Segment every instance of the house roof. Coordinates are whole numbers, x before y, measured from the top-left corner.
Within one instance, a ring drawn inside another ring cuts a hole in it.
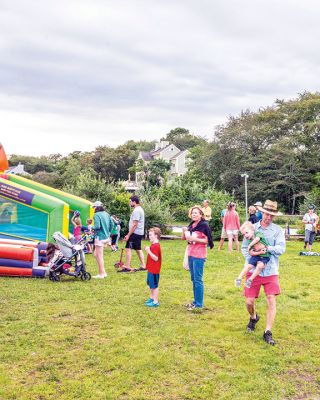
[[[152,154],[152,152],[141,151],[140,154],[143,160],[146,161],[151,161],[153,159]]]
[[[150,152],[152,156],[153,155],[160,154],[160,153],[171,146],[173,145],[171,144],[168,145],[162,148],[160,148],[156,150],[154,150]]]
[[[175,159],[182,155],[183,154],[188,152],[188,150],[184,150],[180,151],[180,152],[176,154],[172,157],[169,159]]]

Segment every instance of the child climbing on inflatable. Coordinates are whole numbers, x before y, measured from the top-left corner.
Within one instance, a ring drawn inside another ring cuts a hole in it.
[[[247,221],[240,227],[240,231],[243,235],[245,239],[249,240],[248,250],[251,257],[235,281],[235,287],[241,287],[241,283],[243,276],[244,278],[251,269],[255,269],[253,273],[245,283],[246,288],[250,288],[253,280],[259,275],[269,261],[271,254],[267,251],[267,247],[269,244],[263,235],[259,232],[255,233],[254,225],[251,222]]]

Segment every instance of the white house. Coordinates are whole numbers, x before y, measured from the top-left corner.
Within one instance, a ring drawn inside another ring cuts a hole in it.
[[[186,162],[186,158],[189,152],[186,150],[181,151],[180,149],[173,144],[171,144],[167,141],[161,141],[156,144],[154,150],[146,152],[142,150],[139,154],[138,159],[142,159],[145,164],[153,160],[161,159],[170,162],[171,166],[169,173],[169,178],[184,175],[187,171]],[[143,180],[143,173],[138,172],[136,175],[136,182]]]
[[[9,169],[5,172],[9,174],[19,175],[30,176],[30,174],[24,170],[24,165],[19,162],[20,163],[16,166],[9,167]]]

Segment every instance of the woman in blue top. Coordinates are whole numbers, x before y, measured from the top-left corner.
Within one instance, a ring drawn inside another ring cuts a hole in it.
[[[92,278],[104,279],[107,275],[104,266],[104,246],[110,243],[110,234],[113,227],[113,223],[111,218],[109,214],[105,210],[101,202],[97,200],[93,205],[93,207],[95,212],[94,217],[94,223],[93,230],[95,234],[95,239],[94,243],[95,245],[94,256],[97,262],[99,270],[99,274]]]

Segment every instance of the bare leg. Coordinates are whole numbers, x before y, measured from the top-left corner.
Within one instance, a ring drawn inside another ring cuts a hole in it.
[[[218,251],[220,251],[221,250],[224,243],[224,238],[221,238],[218,246]]]
[[[145,269],[144,259],[144,255],[142,250],[136,250],[138,256],[140,261],[140,266]]]
[[[250,277],[249,279],[252,281],[258,276],[265,267],[265,264],[263,262],[259,261],[257,264],[255,269],[253,273]],[[251,267],[252,269],[252,266]]]
[[[232,245],[233,239],[233,235],[228,235],[228,251],[231,252],[232,252]]]
[[[151,297],[154,301],[154,303],[157,303],[158,302],[159,288],[155,288],[157,289],[151,289]]]
[[[240,249],[240,245],[238,239],[238,235],[234,235],[234,239],[236,247],[236,249],[239,253]]]
[[[104,247],[102,246],[95,246],[94,255],[95,258],[97,262],[99,271],[99,275],[102,277],[106,276],[106,274],[104,266],[104,261],[103,257]]]
[[[125,268],[131,270],[131,266],[132,250],[130,248],[126,248],[126,257]]]
[[[249,314],[252,319],[256,319],[255,302],[255,298],[246,298],[246,307]]]
[[[275,319],[276,313],[276,299],[275,295],[268,295],[266,299],[267,299],[267,304],[266,323],[266,330],[267,330],[271,331]]]
[[[253,267],[253,265],[249,264],[247,264],[240,273],[238,277],[238,279],[242,279]]]

